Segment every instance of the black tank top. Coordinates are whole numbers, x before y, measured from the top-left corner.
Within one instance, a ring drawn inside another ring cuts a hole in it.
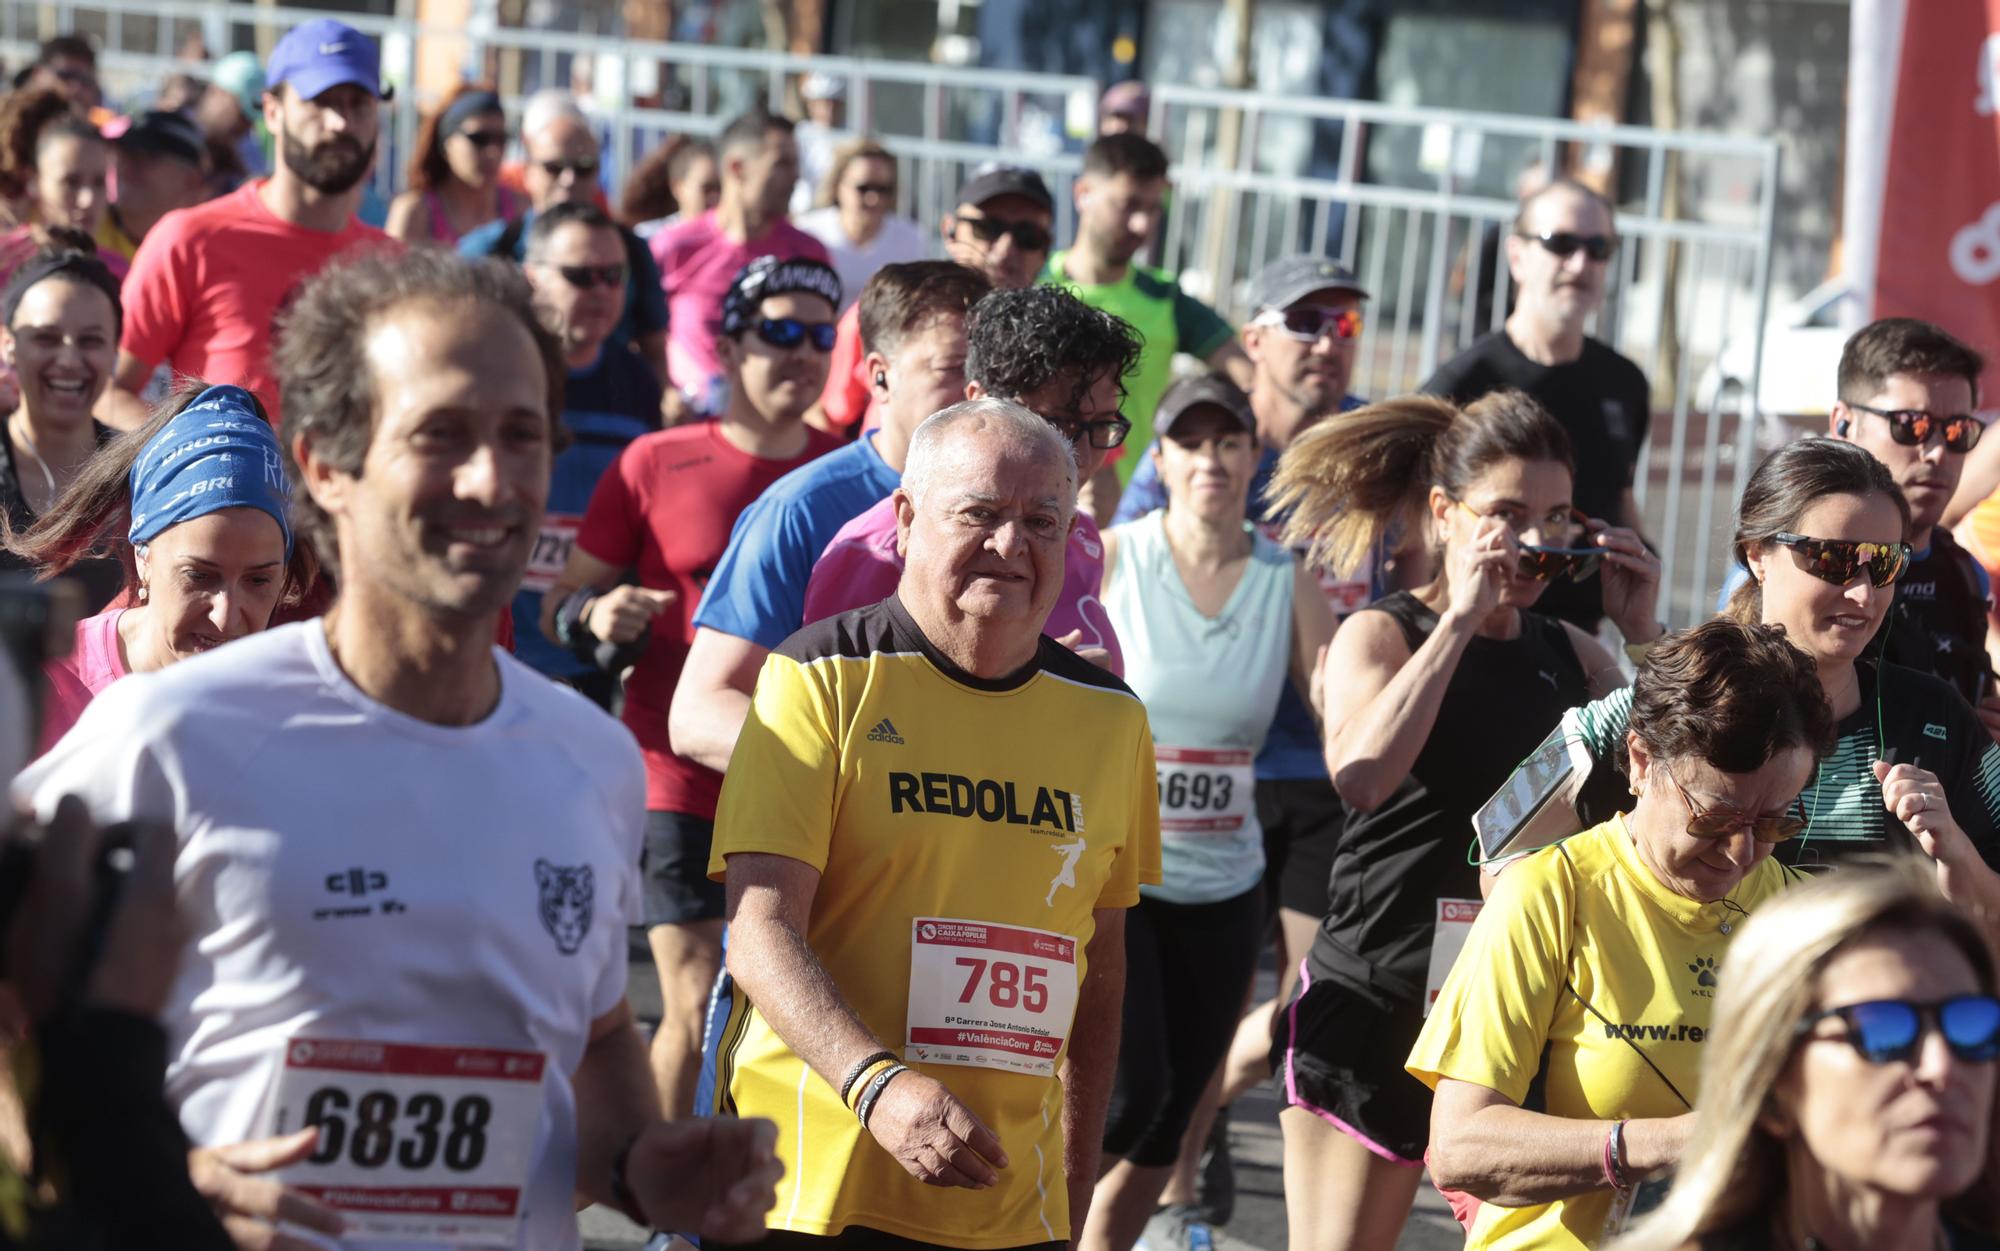
[[[1449,680],[1435,723],[1409,774],[1380,808],[1366,814],[1349,809],[1335,853],[1330,883],[1330,907],[1307,957],[1313,978],[1329,977],[1392,1007],[1413,1005],[1422,998],[1439,898],[1478,899],[1478,868],[1468,863],[1472,816],[1555,727],[1564,711],[1588,701],[1587,679],[1561,621],[1523,611],[1521,634],[1512,641],[1473,637]],[[1394,617],[1413,654],[1439,625],[1439,615],[1408,592],[1398,592],[1365,610]]]

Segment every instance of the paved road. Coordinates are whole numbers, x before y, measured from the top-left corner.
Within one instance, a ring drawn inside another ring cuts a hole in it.
[[[1237,1103],[1232,1109],[1231,1148],[1237,1167],[1238,1200],[1235,1215],[1217,1240],[1224,1251],[1284,1251],[1287,1242],[1283,1196],[1280,1132],[1276,1121],[1280,1094],[1268,1083]],[[1421,1188],[1417,1207],[1398,1245],[1398,1251],[1450,1251],[1463,1246],[1463,1234],[1437,1193],[1427,1185]],[[637,1251],[644,1246],[644,1234],[616,1213],[593,1207],[582,1216],[587,1251]],[[641,943],[634,946],[630,995],[635,1011],[649,1028],[660,1012],[657,979]],[[1269,968],[1260,975],[1262,995],[1272,993]]]

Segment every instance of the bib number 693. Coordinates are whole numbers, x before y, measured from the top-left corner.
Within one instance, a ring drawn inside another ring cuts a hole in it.
[[[1019,965],[1008,961],[958,957],[955,965],[971,970],[957,1002],[971,1004],[984,982],[988,1000],[995,1008],[1010,1009],[1018,1006],[1032,1013],[1041,1013],[1048,1007],[1047,968],[1034,965]]]
[[[474,1172],[487,1154],[487,1129],[494,1111],[488,1097],[469,1093],[448,1104],[443,1097],[426,1091],[411,1095],[405,1102],[389,1091],[372,1091],[355,1100],[342,1088],[330,1086],[314,1090],[305,1105],[304,1124],[320,1128],[319,1145],[310,1160],[316,1164],[332,1164],[344,1158],[364,1170],[385,1167],[392,1159],[405,1170],[426,1170],[441,1157],[445,1168],[455,1172]]]

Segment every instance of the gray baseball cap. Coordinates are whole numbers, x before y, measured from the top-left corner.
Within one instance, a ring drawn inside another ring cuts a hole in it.
[[[1324,290],[1349,291],[1363,299],[1372,298],[1350,268],[1329,258],[1305,255],[1294,255],[1271,262],[1252,279],[1248,292],[1251,309],[1258,312],[1270,309],[1283,309],[1314,292]]]
[[[1226,376],[1218,373],[1205,373],[1179,379],[1169,386],[1156,407],[1154,423],[1156,437],[1166,437],[1177,420],[1190,411],[1206,405],[1218,408],[1237,420],[1245,431],[1255,433],[1255,419],[1247,395]]]

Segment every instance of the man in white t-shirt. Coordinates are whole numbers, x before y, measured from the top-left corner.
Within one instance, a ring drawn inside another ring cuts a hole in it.
[[[645,1052],[625,1000],[626,925],[637,918],[645,778],[636,744],[616,721],[492,647],[499,615],[517,589],[544,511],[563,366],[559,347],[537,324],[523,280],[501,264],[427,250],[333,267],[306,286],[287,314],[277,355],[298,525],[340,573],[341,597],[325,619],[279,628],[106,690],[58,747],[21,777],[16,792],[46,812],[67,792],[82,795],[100,821],[144,816],[171,821],[181,841],[174,877],[195,939],[162,1019],[169,1033],[168,1094],[196,1148],[190,1167],[241,1246],[269,1246],[280,1231],[351,1249],[475,1244],[562,1251],[579,1247],[575,1197],[616,1205],[635,1220],[741,1242],[760,1235],[779,1171],[768,1122],[661,1122]]]

